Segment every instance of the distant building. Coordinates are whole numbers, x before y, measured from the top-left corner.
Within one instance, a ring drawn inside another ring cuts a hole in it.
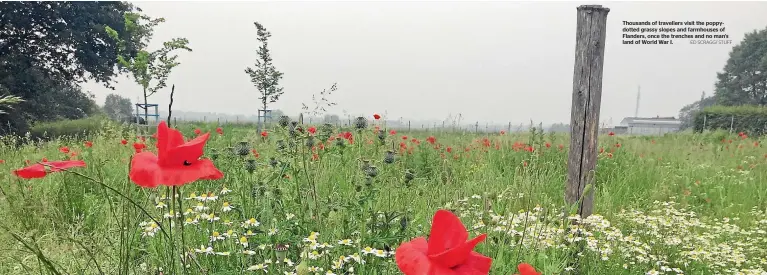
[[[632,117],[626,117],[621,121],[620,126],[616,127],[626,128],[625,134],[634,135],[661,135],[679,131],[682,122],[674,117],[656,117],[652,118]]]

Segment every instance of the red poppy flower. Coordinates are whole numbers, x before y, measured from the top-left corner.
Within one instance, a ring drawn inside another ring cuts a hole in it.
[[[68,147],[64,146],[65,147],[62,147],[58,150],[62,153],[65,153],[66,154],[70,152],[70,149]]]
[[[178,186],[193,182],[200,179],[219,179],[223,177],[223,173],[215,167],[212,161],[207,159],[200,159],[206,142],[209,137],[209,132],[185,143],[183,135],[177,130],[169,128],[163,120],[158,126],[157,132],[158,134],[157,143],[158,155],[151,152],[144,152],[136,154],[132,161],[129,176],[132,181],[142,187],[152,188],[162,184],[168,186]]]
[[[375,114],[373,115],[374,119],[376,119],[377,120],[381,118],[381,116],[377,114]]]
[[[317,129],[315,128],[317,127],[311,126],[313,127],[309,127],[307,130],[310,134],[314,135],[315,134]]]
[[[258,158],[260,155],[257,151],[256,149],[252,149],[251,151],[255,158]]]
[[[614,136],[615,134],[615,133],[611,131],[607,134],[610,136]]]
[[[390,135],[396,135],[397,131],[393,129],[389,131]]]
[[[541,273],[536,271],[534,267],[529,264],[525,263],[522,263],[518,265],[518,269],[520,273],[516,275],[541,275]]]
[[[198,128],[194,130],[195,135],[200,135],[201,134],[201,130]]]
[[[404,140],[408,140],[408,137],[403,135],[401,138]]]
[[[84,167],[86,166],[85,162],[81,160],[75,161],[69,160],[71,161],[55,161],[51,162],[43,161],[43,162],[26,167],[13,171],[14,174],[19,177],[24,179],[41,178],[45,177],[49,173],[58,172],[64,170],[75,167]]]
[[[124,139],[122,139],[121,142],[121,144],[126,145],[127,145],[128,141]]]
[[[219,135],[223,135],[224,133],[223,134],[223,129],[221,127],[217,127],[216,131]]]
[[[0,164],[4,164],[5,162],[5,160],[1,160],[0,158]]]
[[[137,153],[143,152],[141,151],[146,148],[146,145],[142,143],[134,142],[133,146],[135,150],[136,154]]]
[[[501,135],[505,135],[506,133],[506,131],[502,130],[500,132]]]
[[[268,137],[268,132],[266,131],[262,131],[261,134],[262,137],[264,138]]]
[[[430,136],[426,139],[428,143],[434,144],[436,141],[436,137],[432,136]]]
[[[488,274],[492,263],[492,259],[473,251],[474,247],[486,239],[485,233],[468,241],[468,232],[457,216],[446,210],[439,210],[434,214],[429,240],[427,241],[423,236],[404,243],[397,248],[395,257],[399,269],[406,275],[449,275],[472,274]]]
[[[93,145],[92,141],[85,141],[84,145],[89,148],[93,146]]]

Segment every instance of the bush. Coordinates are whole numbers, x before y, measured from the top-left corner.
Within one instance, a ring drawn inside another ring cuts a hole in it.
[[[40,122],[33,125],[30,129],[30,134],[33,139],[38,139],[47,140],[60,137],[85,137],[95,133],[103,129],[106,123],[110,123],[109,119],[103,116],[94,116],[86,118],[74,120],[64,120],[49,122]]]
[[[744,132],[750,135],[764,135],[767,131],[767,108],[760,106],[743,105],[745,106],[714,106],[706,108],[696,114],[694,120],[694,131],[701,132],[704,130],[715,130],[719,129],[727,131],[740,132]]]

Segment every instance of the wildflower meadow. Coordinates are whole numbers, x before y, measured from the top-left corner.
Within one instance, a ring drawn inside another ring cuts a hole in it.
[[[84,137],[37,142],[26,138],[4,138],[0,152],[3,168],[0,198],[0,274],[404,274],[567,274],[571,271],[583,274],[767,274],[767,189],[763,183],[767,167],[767,150],[759,138],[720,132],[644,137],[633,137],[607,134],[600,136],[595,191],[595,213],[583,221],[564,207],[563,197],[569,137],[532,128],[527,133],[405,132],[387,128],[383,118],[371,115],[346,128],[327,124],[309,125],[283,120],[257,132],[253,126],[192,123],[168,126],[163,121],[152,136],[138,136],[132,129],[108,122],[100,132]]]

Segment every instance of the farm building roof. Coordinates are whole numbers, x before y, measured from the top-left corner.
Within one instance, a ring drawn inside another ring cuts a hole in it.
[[[674,117],[652,117],[648,118],[638,117],[626,117],[621,121],[621,125],[625,126],[631,124],[645,124],[666,125],[680,125],[682,122]]]

